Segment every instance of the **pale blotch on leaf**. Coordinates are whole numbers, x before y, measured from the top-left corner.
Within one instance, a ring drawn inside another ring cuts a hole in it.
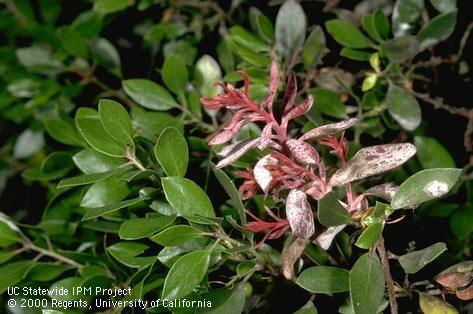
[[[314,243],[321,247],[324,250],[328,250],[330,247],[336,235],[343,230],[346,226],[346,224],[343,225],[335,226],[330,227],[318,236],[317,237],[314,241]]]
[[[349,118],[351,119],[344,120],[340,122],[324,125],[311,130],[299,138],[299,140],[303,141],[312,138],[334,134],[349,128],[358,122],[358,118]]]
[[[317,151],[311,145],[299,140],[290,139],[285,142],[287,146],[293,155],[299,162],[311,165],[317,165],[319,162],[319,155]]]
[[[272,177],[271,171],[266,167],[269,165],[273,165],[277,164],[277,160],[269,155],[267,155],[259,160],[256,164],[253,171],[255,179],[258,184],[265,193],[267,193]]]
[[[294,236],[305,239],[310,238],[314,234],[315,230],[313,214],[310,205],[307,201],[307,197],[305,193],[296,189],[292,189],[288,195],[286,202],[286,215],[290,225],[292,231]]]
[[[437,181],[439,180],[434,180],[424,187],[424,191],[429,194],[435,197],[439,197],[445,194],[449,191],[449,186],[445,182]]]
[[[334,173],[329,183],[330,186],[342,185],[393,169],[403,164],[416,153],[416,147],[409,143],[403,143],[399,144],[389,144],[372,146],[361,149],[344,165]]]

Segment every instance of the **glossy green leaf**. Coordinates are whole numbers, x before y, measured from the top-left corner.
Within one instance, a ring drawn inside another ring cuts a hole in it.
[[[341,205],[334,192],[329,192],[331,193],[326,194],[323,198],[319,200],[318,205],[317,218],[322,225],[327,226],[336,226],[345,224],[351,221],[351,217],[347,210]]]
[[[232,36],[237,43],[245,47],[251,51],[256,53],[268,50],[269,47],[257,37],[253,34],[242,27],[237,25],[230,28],[229,31]]]
[[[59,189],[63,188],[88,184],[100,181],[113,175],[118,174],[124,172],[128,168],[124,167],[104,172],[98,173],[87,174],[69,178],[62,179],[58,184],[57,187]]]
[[[302,46],[304,42],[306,30],[306,16],[301,5],[297,2],[293,0],[288,0],[283,3],[278,12],[275,25],[275,36],[276,42],[275,47],[277,52],[284,57],[287,63],[291,61],[295,54]]]
[[[183,244],[187,242],[202,236],[203,232],[195,228],[188,225],[178,225],[167,228],[151,238],[151,240],[163,246],[178,246]]]
[[[437,16],[433,19],[421,29],[417,35],[421,51],[429,47],[434,45],[443,40],[447,39],[453,32],[455,28],[457,17],[457,10]]]
[[[154,148],[154,151],[156,158],[163,169],[168,176],[184,176],[187,170],[189,155],[187,143],[181,132],[174,128],[166,128],[160,136]]]
[[[32,260],[21,260],[23,261],[18,261],[6,264],[0,267],[0,272],[2,275],[2,279],[0,282],[0,294],[2,294],[10,287],[14,286],[27,276],[29,270],[33,267],[34,263]]]
[[[101,123],[98,113],[94,110],[89,108],[79,108],[76,114],[75,120],[80,133],[91,147],[104,154],[114,157],[121,157],[125,156],[126,144],[114,141],[108,134]]]
[[[188,242],[180,246],[168,247],[163,248],[158,255],[158,259],[161,263],[170,268],[179,258],[181,256],[186,253],[202,249],[208,242],[208,238],[201,237]]]
[[[311,69],[318,65],[321,61],[323,56],[325,55],[326,43],[325,35],[321,27],[318,24],[310,33],[306,40],[302,50],[302,59],[304,64],[307,69]]]
[[[299,286],[312,293],[334,293],[345,292],[349,290],[349,271],[345,269],[328,266],[316,266],[305,269],[299,276],[296,282]]]
[[[382,45],[382,49],[387,58],[391,61],[399,63],[410,60],[418,54],[419,50],[419,44],[415,36],[406,35],[386,41]]]
[[[84,283],[84,279],[80,277],[69,277],[60,280],[52,284],[49,288],[53,291],[57,291],[57,290],[62,288],[72,292],[72,289],[77,287],[81,287]],[[60,301],[64,302],[78,300],[82,297],[84,296],[79,293],[61,293],[63,294],[57,293],[59,294],[54,295],[54,298]]]
[[[19,228],[5,217],[2,215],[0,215],[0,247],[7,247],[14,244],[23,242],[19,232]]]
[[[473,205],[470,203],[468,203],[460,209],[454,212],[450,219],[450,227],[453,232],[458,238],[463,239],[468,237],[473,231]]]
[[[189,77],[187,69],[185,65],[177,55],[171,55],[165,59],[162,70],[162,77],[165,84],[167,88],[173,92],[178,95],[184,93],[185,88],[188,81]]]
[[[34,265],[28,273],[27,278],[34,281],[47,282],[53,280],[58,277],[66,271],[72,268],[68,265],[57,264],[42,262],[38,262],[34,264]]]
[[[357,260],[350,272],[349,277],[349,284],[351,303],[353,304],[354,314],[376,314],[379,307],[383,299],[385,287],[385,282],[384,275],[381,264],[377,256],[373,254],[371,257],[369,253],[366,253]]]
[[[101,173],[113,170],[126,163],[126,158],[118,158],[109,156],[88,148],[79,152],[72,157],[75,164],[83,173],[88,174],[92,174]]]
[[[170,300],[179,299],[184,297],[191,293],[194,288],[196,288],[203,279],[206,273],[209,264],[210,256],[210,252],[205,250],[199,250],[187,254],[179,258],[174,264],[166,277],[162,293],[162,298]]]
[[[417,149],[417,157],[419,161],[424,169],[433,168],[452,168],[456,167],[455,163],[451,155],[445,147],[438,141],[434,138],[423,136],[414,136],[414,143]]]
[[[67,26],[63,26],[58,31],[58,35],[60,42],[61,40],[62,45],[67,52],[77,57],[87,58],[88,54],[88,46],[87,42],[84,37],[82,37],[80,33],[75,30],[71,27]]]
[[[105,14],[107,14],[117,12],[123,10],[128,7],[134,4],[134,0],[96,0],[94,3],[93,10],[100,13]]]
[[[100,120],[105,130],[111,138],[118,142],[127,144],[128,145],[133,145],[133,128],[131,120],[129,115],[126,109],[120,104],[112,100],[106,99],[100,99],[98,109]]]
[[[245,293],[244,284],[238,284],[232,289],[223,288],[211,290],[211,291],[202,295],[202,298],[211,302],[213,307],[195,311],[196,313],[217,314],[223,313],[228,314],[239,314],[244,312],[245,301],[246,297]]]
[[[386,99],[385,100],[387,104],[388,110],[392,117],[405,129],[409,131],[415,130],[420,124],[422,119],[421,114],[421,110],[417,100],[404,89],[396,85],[391,84],[386,95]]]
[[[394,37],[398,37],[412,33],[412,32],[421,16],[422,11],[424,8],[424,0],[397,0],[394,9],[392,16],[392,25]]]
[[[142,243],[134,242],[126,241],[128,242],[120,242],[116,243],[111,246],[107,247],[107,250],[110,254],[112,256],[121,263],[129,267],[134,268],[140,268],[148,265],[154,262],[156,258],[155,256],[139,256],[149,248],[149,246]]]
[[[133,120],[133,124],[136,130],[137,135],[139,135],[155,143],[162,132],[168,127],[173,127],[177,129],[183,134],[183,124],[178,118],[174,117],[167,113],[155,112],[147,112],[139,108],[135,108],[132,112]]]
[[[72,124],[65,121],[59,118],[49,118],[45,120],[45,126],[48,133],[52,138],[61,143],[68,145],[80,146],[84,146],[84,143]]]
[[[271,21],[268,17],[263,14],[259,14],[256,21],[259,34],[263,38],[269,43],[270,43],[274,42],[275,38],[274,29],[273,25]]]
[[[166,198],[173,208],[177,210],[180,215],[189,218],[194,216],[215,217],[214,209],[206,193],[194,182],[188,179],[180,177],[167,177],[162,179],[162,184]]]
[[[161,86],[157,84],[152,81],[145,79],[130,79],[122,82],[123,87],[126,93],[136,102],[140,105],[146,108],[153,110],[168,110],[177,106],[176,102],[172,95],[165,89]]]
[[[445,251],[447,250],[445,243],[439,242],[424,249],[416,251],[400,256],[398,260],[400,264],[403,268],[406,273],[411,274],[416,273],[428,264],[434,260]]]
[[[214,164],[211,164],[212,170],[215,176],[231,200],[232,205],[237,211],[239,215],[240,223],[242,225],[246,224],[246,219],[245,208],[241,199],[239,192],[232,181],[224,171],[216,168]]]
[[[97,38],[92,42],[91,49],[94,56],[97,60],[97,62],[104,66],[106,69],[117,76],[121,77],[121,61],[119,53],[116,47],[108,40],[104,38]]]
[[[371,44],[367,38],[352,24],[346,21],[338,19],[334,19],[326,22],[325,25],[330,35],[339,43],[344,46],[351,48],[370,48]]]
[[[87,209],[87,210],[82,219],[82,220],[86,220],[98,217],[127,207],[132,206],[141,202],[142,202],[142,197],[138,197],[136,198],[122,201],[117,203],[109,204],[99,207]]]
[[[392,198],[391,205],[394,209],[404,208],[422,203],[442,196],[449,192],[449,191],[457,181],[461,174],[461,169],[451,168],[435,168],[421,171],[413,175],[403,182]]]
[[[339,94],[335,92],[321,87],[316,88],[308,90],[310,94],[314,95],[314,104],[310,110],[318,110],[324,114],[328,115],[328,116],[342,119],[347,118],[346,109],[345,105],[342,102]]]
[[[349,59],[357,61],[367,61],[369,60],[372,53],[367,51],[355,49],[345,47],[340,51],[340,55]]]
[[[144,218],[134,218],[127,220],[121,224],[118,232],[121,239],[128,240],[132,240],[144,238],[150,236],[155,233],[160,231],[170,225],[175,220],[176,216],[174,214],[169,216],[151,216]]]
[[[438,11],[442,13],[447,13],[456,10],[457,6],[457,0],[430,0],[430,2]]]
[[[81,201],[80,206],[88,208],[93,208],[100,207],[104,206],[108,204],[116,203],[122,200],[129,194],[129,190],[127,184],[124,182],[119,180],[115,177],[110,177],[95,183],[90,186],[87,191],[84,195]]]
[[[355,244],[357,246],[363,249],[368,249],[370,248],[377,242],[381,235],[383,230],[384,224],[380,223],[379,221],[368,226],[362,233],[358,238]]]
[[[318,312],[315,306],[312,301],[308,301],[305,305],[298,309],[294,314],[318,314]]]

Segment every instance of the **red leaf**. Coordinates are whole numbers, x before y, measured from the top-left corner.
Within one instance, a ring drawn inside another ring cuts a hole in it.
[[[291,110],[293,108],[295,100],[297,93],[297,83],[296,78],[294,72],[291,72],[288,78],[286,85],[285,93],[282,104],[284,105],[284,108],[283,113],[285,114]]]
[[[329,124],[318,127],[306,133],[301,137],[299,139],[304,141],[310,138],[314,138],[326,135],[335,134],[341,131],[349,128],[359,121],[358,120],[357,118],[352,118],[336,123]]]
[[[258,142],[258,139],[253,139],[228,156],[219,162],[216,166],[217,168],[221,168],[226,166],[236,161],[252,148],[256,146]]]
[[[285,142],[287,146],[293,155],[298,161],[306,164],[315,165],[319,164],[319,155],[317,151],[309,144],[302,141],[293,139],[290,139]]]

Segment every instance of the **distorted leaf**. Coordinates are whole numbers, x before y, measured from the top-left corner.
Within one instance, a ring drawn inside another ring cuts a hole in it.
[[[406,273],[412,274],[417,272],[435,259],[442,253],[447,250],[445,243],[439,242],[428,247],[424,249],[405,254],[399,257],[399,262],[403,268]]]
[[[307,197],[305,193],[299,190],[293,189],[295,190],[291,190],[286,200],[286,215],[292,231],[294,236],[302,238],[307,239],[311,237],[315,231],[314,220],[312,210],[309,203],[307,201]]]

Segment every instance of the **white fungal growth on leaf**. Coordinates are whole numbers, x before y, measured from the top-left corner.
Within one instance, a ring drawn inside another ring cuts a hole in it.
[[[295,158],[300,162],[311,165],[317,165],[319,162],[319,155],[317,151],[309,144],[302,141],[293,139],[290,139],[285,142],[287,146]]]
[[[416,153],[416,147],[409,143],[402,143],[400,144],[389,144],[372,146],[363,148],[356,153],[346,164],[336,171],[330,180],[329,185],[333,186],[346,184],[353,181],[362,179],[370,176],[388,171],[402,165]]]
[[[329,227],[326,231],[325,231],[318,236],[317,237],[314,241],[314,243],[318,245],[324,250],[328,250],[330,247],[336,235],[343,230],[346,226],[346,224],[342,225]]]
[[[286,215],[292,231],[295,236],[304,239],[308,239],[313,235],[315,231],[314,220],[312,210],[309,203],[307,202],[307,198],[305,193],[296,189],[292,189],[288,195],[286,202]]]
[[[358,122],[358,118],[351,118],[346,120],[345,120],[335,123],[324,125],[311,130],[303,135],[303,136],[298,139],[302,141],[309,139],[337,133],[338,132],[342,131],[349,128]]]
[[[437,197],[439,197],[445,194],[449,191],[449,186],[445,182],[437,181],[439,180],[434,180],[424,187],[424,191],[432,196]]]
[[[267,193],[272,177],[271,171],[266,167],[269,165],[273,165],[277,164],[277,160],[269,155],[266,155],[266,156],[260,159],[256,164],[253,171],[255,179],[258,184],[265,193]]]

